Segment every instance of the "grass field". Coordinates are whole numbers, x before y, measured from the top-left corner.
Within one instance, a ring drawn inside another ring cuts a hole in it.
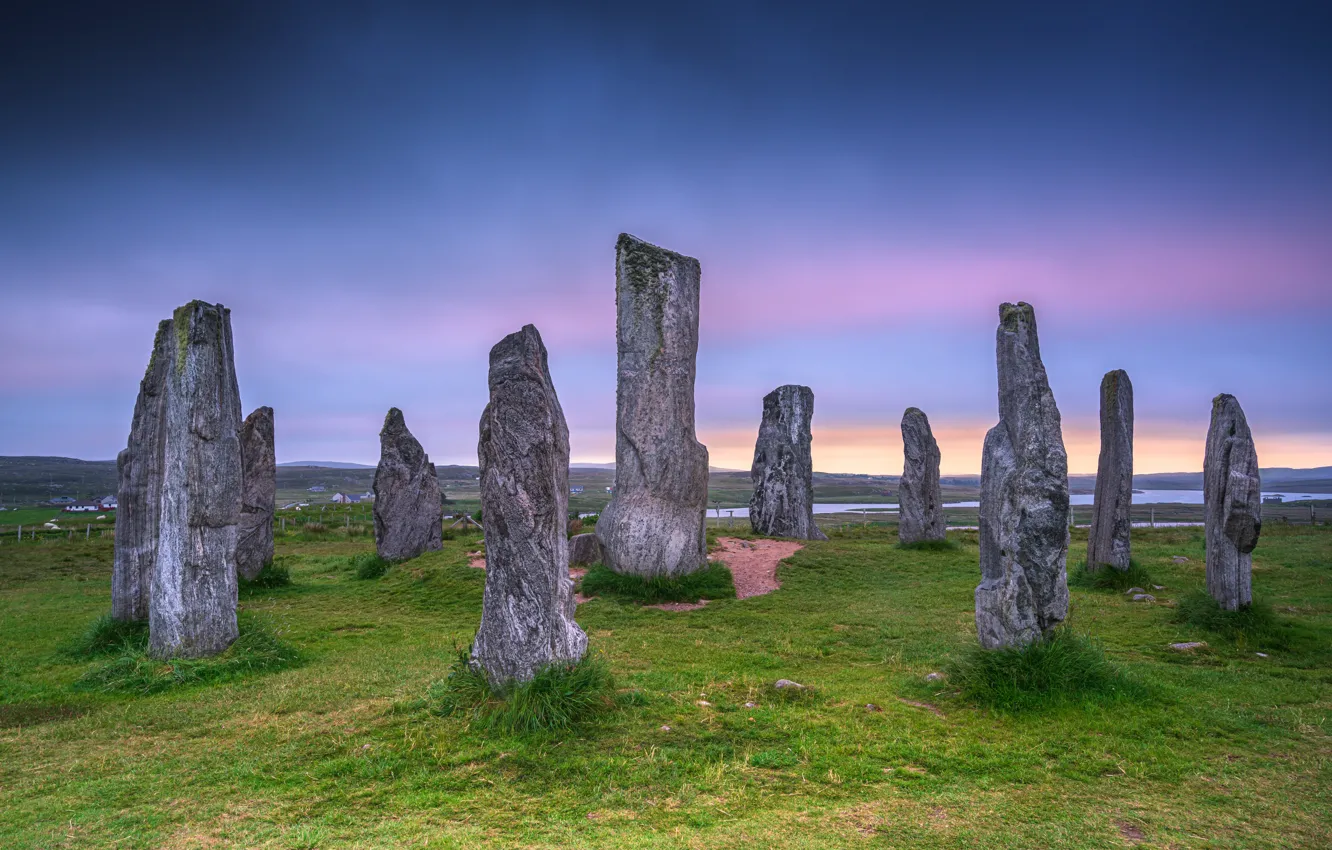
[[[242,595],[243,615],[300,652],[300,663],[279,670],[139,697],[75,687],[92,664],[62,653],[107,607],[111,539],[0,548],[0,847],[11,848],[891,847],[930,848],[1327,848],[1332,812],[1332,528],[1267,528],[1255,555],[1254,586],[1283,620],[1285,648],[1240,645],[1175,622],[1171,603],[1204,585],[1200,529],[1135,531],[1134,557],[1160,585],[1157,604],[1132,603],[1114,592],[1074,589],[1070,625],[1095,640],[1134,687],[1124,695],[1008,714],[980,708],[925,675],[965,655],[975,642],[971,611],[978,574],[975,534],[954,533],[959,549],[939,552],[900,551],[892,527],[855,528],[802,550],[781,568],[782,589],[766,597],[715,601],[701,610],[673,614],[595,598],[577,616],[625,695],[616,710],[576,732],[544,737],[489,733],[440,712],[430,696],[478,623],[484,574],[466,565],[477,536],[446,540],[444,550],[394,567],[378,579],[358,580],[351,556],[370,551],[368,537],[288,535],[277,550],[294,583]],[[770,687],[780,677],[811,686],[792,699]],[[1166,646],[1183,640],[1208,640],[1209,648],[1184,655]],[[1072,543],[1073,562],[1086,544],[1081,531]]]

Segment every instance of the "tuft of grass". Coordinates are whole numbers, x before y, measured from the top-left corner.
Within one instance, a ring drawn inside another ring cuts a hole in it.
[[[76,690],[147,695],[192,685],[219,683],[258,673],[268,672],[298,664],[301,660],[300,653],[293,647],[280,640],[274,630],[253,618],[241,615],[240,636],[227,650],[210,658],[162,660],[147,655],[147,634],[145,629],[142,645],[124,645],[116,657],[89,668],[74,684]]]
[[[652,604],[667,602],[696,602],[703,598],[711,600],[735,597],[735,591],[732,574],[724,564],[715,562],[696,572],[675,578],[657,577],[647,578],[616,573],[601,564],[593,565],[582,579],[581,592],[588,596],[604,596],[637,603]]]
[[[1150,590],[1153,580],[1151,575],[1135,560],[1130,559],[1129,569],[1121,571],[1109,565],[1103,565],[1095,570],[1089,570],[1084,560],[1069,575],[1069,585],[1090,590],[1108,590],[1122,593],[1130,588],[1139,587]]]
[[[275,561],[264,566],[254,579],[247,579],[240,577],[238,581],[239,589],[242,593],[250,590],[269,589],[291,585],[290,571],[286,564]]]
[[[355,570],[356,578],[363,580],[380,579],[388,570],[392,564],[375,553],[363,553],[353,556],[349,560],[351,565]]]
[[[947,672],[949,680],[964,699],[1002,711],[1017,712],[1088,701],[1101,701],[1141,695],[1141,690],[1107,659],[1101,646],[1089,638],[1063,627],[1026,646],[989,650],[974,646],[960,658],[950,663]]]
[[[780,750],[776,749],[765,750],[752,754],[748,759],[749,765],[756,768],[773,769],[779,769],[795,767],[800,763],[800,756],[790,748]]]
[[[90,659],[136,649],[146,649],[148,638],[148,621],[123,621],[112,618],[110,614],[105,614],[94,621],[78,638],[61,648],[60,654],[71,659]]]
[[[1270,605],[1258,599],[1236,611],[1225,611],[1207,591],[1195,591],[1181,598],[1175,611],[1174,621],[1205,630],[1231,641],[1240,649],[1257,648],[1289,649],[1291,638],[1289,626],[1283,619],[1277,616]]]
[[[484,730],[523,734],[558,732],[583,725],[614,708],[617,696],[613,677],[604,660],[590,656],[572,664],[553,664],[540,670],[532,680],[497,688],[491,685],[484,672],[472,663],[468,650],[460,649],[447,679],[433,690],[430,699],[438,703],[442,714],[466,714],[473,726]]]
[[[896,548],[909,551],[942,552],[960,551],[961,547],[957,541],[946,539],[944,540],[926,540],[907,543],[898,543]]]

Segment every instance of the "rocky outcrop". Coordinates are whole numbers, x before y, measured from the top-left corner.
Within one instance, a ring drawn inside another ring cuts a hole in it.
[[[1207,590],[1224,610],[1233,611],[1252,603],[1251,573],[1252,552],[1257,545],[1261,528],[1261,483],[1257,457],[1251,433],[1241,406],[1233,395],[1221,394],[1214,399],[1205,452],[1203,489],[1204,494]]]
[[[443,510],[436,470],[421,445],[406,427],[402,412],[395,407],[388,411],[380,434],[381,454],[373,484],[374,500],[373,511],[376,547],[379,556],[392,562],[414,558],[427,551],[436,551],[442,549],[442,528]]]
[[[486,548],[486,576],[481,623],[472,647],[473,663],[483,669],[492,685],[529,680],[544,666],[582,659],[588,638],[575,621],[574,587],[569,575],[569,544],[567,538],[569,441],[565,419],[549,374],[546,350],[535,327],[529,325],[503,339],[490,351],[489,402],[481,417],[478,451]]]
[[[750,476],[754,488],[749,507],[751,527],[755,533],[768,536],[818,540],[828,539],[815,523],[813,514],[811,435],[814,395],[808,386],[784,385],[769,393],[763,400],[763,412]]]
[[[573,535],[568,541],[569,557],[569,563],[570,567],[581,566],[588,566],[602,562],[603,558],[601,546],[594,532]]]
[[[697,260],[649,244],[623,233],[617,242],[617,348],[618,352],[615,486],[613,498],[595,526],[607,566],[617,572],[642,576],[678,576],[702,569],[707,564],[704,522],[708,481],[708,452],[696,439],[694,393],[699,316],[700,266]]]
[[[272,562],[274,551],[273,526],[276,489],[276,470],[273,408],[260,406],[245,419],[241,429],[242,483],[242,499],[236,555],[237,572],[242,578],[253,580],[266,565]]]
[[[904,451],[904,465],[899,484],[899,541],[904,544],[940,541],[947,539],[940,481],[940,467],[941,455],[926,414],[917,408],[912,407],[905,410],[901,423]]]
[[[1131,550],[1131,519],[1133,460],[1133,389],[1127,373],[1121,369],[1106,373],[1101,383],[1100,414],[1100,430],[1101,444],[1095,488],[1094,508],[1090,528],[1086,568],[1095,571],[1106,565],[1122,571],[1129,569]]]
[[[235,370],[229,309],[196,300],[174,311],[166,368],[161,505],[158,543],[151,592],[149,653],[157,658],[202,657],[223,651],[237,638],[237,584],[235,554],[241,498],[240,402]]]
[[[984,648],[1024,645],[1037,639],[1066,619],[1068,606],[1066,559],[1069,540],[1069,506],[1066,453],[1062,439],[1061,421],[1040,355],[1034,311],[1030,304],[1002,304],[997,346],[1000,419],[986,435],[983,450],[979,521],[981,581],[975,592],[975,618],[980,642]]]
[[[149,617],[151,582],[157,550],[163,468],[163,444],[167,370],[173,362],[175,342],[172,319],[159,323],[147,368],[136,400],[127,447],[117,455],[118,480],[111,598],[113,619],[123,621],[146,621]]]

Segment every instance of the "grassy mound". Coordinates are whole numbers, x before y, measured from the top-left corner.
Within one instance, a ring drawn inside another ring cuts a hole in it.
[[[707,565],[704,569],[676,578],[655,577],[651,578],[619,574],[600,564],[593,565],[582,579],[581,592],[587,596],[602,596],[646,604],[670,602],[696,602],[702,599],[734,598],[735,592],[732,574],[724,564],[715,562]]]
[[[1210,632],[1235,643],[1238,648],[1264,648],[1287,649],[1291,641],[1289,625],[1275,614],[1271,606],[1257,599],[1250,605],[1235,611],[1225,611],[1206,591],[1196,591],[1180,599],[1174,618],[1175,622],[1186,624]]]
[[[148,623],[144,621],[121,621],[112,618],[109,613],[98,618],[76,639],[61,649],[61,654],[68,658],[79,660],[96,658],[139,647],[146,647],[148,638]]]
[[[357,579],[367,580],[376,579],[383,576],[389,569],[391,563],[372,552],[353,556],[349,559]]]
[[[616,695],[614,679],[605,663],[601,659],[588,657],[574,664],[554,664],[543,669],[529,682],[513,684],[503,689],[493,688],[484,673],[471,664],[469,651],[459,650],[457,659],[448,677],[432,696],[439,704],[443,714],[467,714],[474,726],[490,731],[521,733],[557,732],[583,725],[614,707]]]
[[[270,589],[291,585],[290,571],[286,564],[275,561],[264,566],[254,579],[248,580],[240,576],[238,583],[240,592],[244,593],[251,590]]]
[[[297,650],[279,639],[272,629],[250,617],[241,616],[239,638],[223,653],[208,658],[164,660],[154,659],[147,654],[148,636],[146,627],[134,641],[123,643],[115,657],[89,668],[74,684],[78,690],[146,695],[191,685],[222,682],[261,672],[267,672],[297,664],[301,659]]]
[[[1122,571],[1108,565],[1103,565],[1095,571],[1088,570],[1085,561],[1069,572],[1069,586],[1086,589],[1112,591],[1121,593],[1133,587],[1139,587],[1150,590],[1153,580],[1149,573],[1131,558],[1129,568]]]
[[[975,703],[1006,711],[1022,711],[1090,700],[1105,700],[1135,695],[1140,692],[1105,655],[1101,647],[1086,636],[1061,627],[1046,637],[1027,646],[992,650],[974,647],[948,667],[949,681],[958,688],[962,697]]]
[[[961,546],[958,542],[946,539],[941,541],[931,540],[917,541],[909,543],[898,543],[897,548],[909,551],[940,552],[948,552],[960,550]]]

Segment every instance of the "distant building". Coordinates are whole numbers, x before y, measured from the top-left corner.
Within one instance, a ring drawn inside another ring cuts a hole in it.
[[[289,503],[282,506],[282,510],[287,510],[297,508],[299,503],[293,502],[294,503]]]
[[[613,493],[613,486],[607,486],[604,490],[608,493]]]
[[[117,508],[118,504],[117,496],[113,495],[109,495],[102,498],[99,503],[105,510],[113,510]]]
[[[333,494],[330,500],[332,503],[345,504],[352,502],[352,498],[340,492]]]
[[[308,487],[308,492],[323,492],[327,489],[322,485],[315,485],[309,488]]]
[[[1262,497],[1262,504],[1282,504],[1285,498],[1280,494],[1270,494]]]
[[[79,513],[86,513],[90,512],[95,513],[103,510],[102,502],[93,500],[94,501],[79,501],[66,504],[62,509],[63,512]]]
[[[571,486],[569,489],[570,494],[580,494],[584,492],[584,486]]]
[[[53,498],[48,501],[48,504],[53,505],[63,505],[72,504],[76,501],[73,497],[65,496],[59,496]]]

